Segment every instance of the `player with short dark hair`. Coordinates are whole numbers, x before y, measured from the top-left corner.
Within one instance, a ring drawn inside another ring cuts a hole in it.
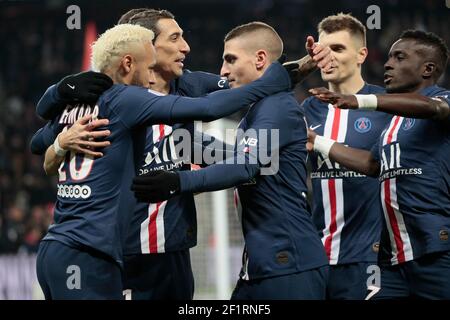
[[[309,148],[317,151],[348,168],[370,176],[378,176],[381,184],[380,195],[385,219],[380,243],[379,262],[381,269],[381,288],[374,287],[368,297],[378,299],[416,297],[431,299],[450,299],[450,282],[447,277],[450,270],[450,243],[448,235],[450,228],[450,91],[437,86],[436,82],[442,74],[448,60],[448,50],[442,39],[434,34],[416,30],[403,33],[391,47],[385,67],[384,81],[388,94],[364,95],[349,95],[333,93],[324,88],[310,90],[316,97],[339,108],[346,109],[375,110],[395,115],[382,133],[376,145],[369,151],[348,147],[309,131]]]
[[[382,219],[382,211],[378,196],[379,184],[376,179],[354,172],[329,159],[324,158],[318,153],[313,153],[310,157],[312,170],[311,174],[313,198],[312,207],[313,220],[320,233],[330,264],[330,276],[328,282],[327,299],[342,299],[363,300],[367,294],[368,267],[376,265],[378,248]],[[368,54],[364,25],[352,15],[339,13],[325,18],[318,24],[319,42],[331,48],[335,66],[327,72],[321,72],[322,79],[328,82],[329,90],[336,93],[357,94],[384,93],[384,88],[366,83],[362,76],[362,66]],[[310,97],[302,103],[308,125],[318,133],[350,146],[370,150],[389,121],[392,116],[382,113],[375,113],[362,110],[339,110],[315,97]]]
[[[137,204],[130,226],[129,235],[124,251],[125,267],[124,287],[127,299],[192,299],[194,283],[190,261],[189,249],[196,244],[197,229],[195,203],[192,194],[183,194],[157,204]],[[120,18],[119,23],[129,22],[151,29],[157,35],[153,41],[156,50],[155,81],[151,88],[163,94],[174,94],[193,97],[202,96],[207,93],[229,87],[227,81],[219,76],[203,72],[192,72],[182,69],[182,62],[190,49],[183,37],[183,31],[176,22],[172,13],[167,11],[142,8],[130,10]],[[176,143],[170,143],[178,129],[187,129],[191,134],[191,138],[195,135],[193,123],[170,125],[160,124],[147,128],[147,140],[139,170],[140,174],[163,167],[172,170],[190,170],[189,161],[172,157]],[[45,116],[54,112],[55,106],[47,103],[45,95],[38,106],[38,112]],[[324,63],[323,49],[311,54],[320,58],[319,62]],[[309,73],[303,63],[299,67],[303,70],[297,78],[300,79]],[[216,140],[202,139],[206,145],[217,144]],[[64,137],[60,136],[61,145],[65,145]],[[160,270],[166,270],[164,278]],[[315,63],[307,68],[314,69]]]
[[[251,106],[247,114],[240,122],[233,157],[198,171],[169,172],[165,171],[154,172],[135,178],[133,188],[137,198],[143,201],[158,203],[179,194],[219,190],[236,186],[235,198],[245,240],[242,270],[231,299],[324,299],[328,267],[324,250],[311,219],[306,203],[306,127],[302,113],[292,93],[283,92],[269,97]],[[260,22],[254,22],[234,28],[225,38],[221,75],[227,77],[230,87],[235,90],[260,77],[272,61],[276,61],[282,53],[283,44],[281,39],[273,28]],[[274,105],[278,106],[277,111],[273,112]],[[263,160],[262,154],[268,156]]]
[[[91,156],[61,150],[57,136],[54,146],[47,150],[48,156],[65,158],[59,170],[58,197],[55,207],[54,220],[40,246],[37,259],[37,274],[42,288],[47,299],[122,299],[121,268],[123,264],[123,250],[135,201],[130,190],[131,181],[140,162],[145,144],[146,126],[161,123],[169,124],[196,119],[210,121],[232,113],[268,95],[289,89],[291,85],[288,74],[279,63],[273,63],[263,77],[238,91],[225,90],[197,99],[170,95],[162,96],[147,89],[154,83],[153,67],[156,63],[155,50],[152,42],[154,35],[152,31],[137,25],[123,24],[110,29],[101,35],[93,47],[92,60],[95,68],[111,77],[115,84],[100,97],[95,106],[83,104],[69,106],[56,118],[43,134],[53,136],[83,116],[90,114],[97,118],[110,120],[107,126],[111,133],[109,137],[111,144],[103,149],[103,157],[95,159]],[[71,269],[78,270],[78,280],[68,286]]]

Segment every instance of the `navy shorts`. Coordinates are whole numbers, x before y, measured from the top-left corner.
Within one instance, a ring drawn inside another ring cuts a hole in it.
[[[38,280],[40,285],[47,300],[74,299],[112,299],[123,300],[122,291],[122,287],[121,270],[118,264],[110,257],[100,252],[87,248],[84,250],[70,247],[58,241],[41,241],[37,256],[36,267]]]
[[[291,274],[267,278],[248,280],[239,279],[232,295],[231,300],[324,300],[326,297],[326,286],[329,274],[329,266],[324,266],[319,268]]]
[[[359,262],[357,263],[352,263],[336,265],[331,265],[330,267],[327,291],[327,299],[334,300],[364,300],[367,294],[368,287],[367,282],[369,276],[368,269],[372,264],[376,266],[376,262]]]
[[[191,265],[189,249],[179,251],[153,254],[149,254],[129,255],[124,257],[125,268],[124,283],[124,293],[125,299],[134,300],[192,300],[194,292],[194,280]]]
[[[368,298],[375,300],[415,298],[424,299],[440,299],[450,300],[450,251],[428,254],[415,260],[400,264],[400,265],[381,267],[381,275],[380,288],[375,288],[369,293]]]

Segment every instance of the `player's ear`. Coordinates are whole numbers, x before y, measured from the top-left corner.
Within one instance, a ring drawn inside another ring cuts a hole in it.
[[[260,70],[269,63],[267,51],[263,50],[259,50],[255,52],[256,60],[256,67],[259,71]]]
[[[122,57],[120,65],[123,70],[124,70],[125,74],[127,74],[131,71],[131,67],[133,60],[133,59],[130,55],[126,55]]]
[[[423,64],[423,70],[422,75],[424,78],[428,78],[432,77],[435,72],[436,68],[436,64],[434,62],[428,61]]]
[[[368,54],[368,50],[367,47],[362,47],[358,50],[357,63],[361,65],[364,63],[364,62]]]

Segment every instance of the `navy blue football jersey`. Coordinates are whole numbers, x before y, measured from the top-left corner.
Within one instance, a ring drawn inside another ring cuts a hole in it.
[[[68,106],[60,116],[42,130],[33,142],[39,145],[53,137],[65,127],[71,125],[79,118],[89,113],[99,118],[109,118],[109,124],[111,145],[105,148],[103,157],[96,159],[83,155],[68,153],[59,170],[58,194],[54,216],[54,223],[49,229],[46,240],[58,240],[70,246],[88,246],[107,254],[122,265],[122,252],[135,202],[134,197],[130,190],[131,180],[135,175],[144,151],[147,126],[162,123],[172,124],[197,120],[210,121],[232,113],[266,96],[290,88],[290,80],[288,74],[280,64],[274,63],[261,78],[248,85],[238,89],[215,92],[203,98],[196,99],[171,95],[162,97],[144,88],[120,85],[115,85],[101,96],[95,107],[83,105]]]
[[[196,245],[197,235],[196,209],[193,194],[183,193],[166,201],[148,204],[138,203],[133,214],[124,254],[139,254],[158,253],[176,251],[190,248]],[[184,124],[176,124],[172,126],[161,124],[154,125],[148,128],[145,148],[141,163],[138,169],[138,176],[152,171],[163,170],[178,171],[191,169],[191,159],[178,158],[175,151],[176,142],[173,136],[173,132],[180,129],[185,129],[192,138],[195,134],[194,125],[192,122]],[[228,88],[228,82],[218,75],[202,72],[191,72],[186,70],[182,76],[171,82],[170,94],[194,97],[202,96],[210,92]]]
[[[382,222],[382,211],[379,199],[379,184],[377,179],[360,174],[350,170],[329,159],[324,159],[319,153],[313,153],[310,158],[312,169],[311,175],[313,199],[312,208],[314,222],[320,233],[329,261],[331,265],[359,262],[376,262]],[[304,101],[302,105],[308,125],[318,134],[327,137],[354,148],[370,150],[377,141],[382,131],[393,116],[384,113],[356,110],[345,110],[334,108],[331,104],[325,103],[314,97],[310,97]],[[358,94],[370,94],[385,93],[383,88],[369,84],[365,84]]]
[[[192,194],[184,194],[158,204],[151,204],[137,203],[130,226],[124,254],[157,253],[181,250],[195,246],[197,237],[196,211],[194,199]],[[174,150],[176,146],[171,132],[178,129],[184,129],[193,137],[195,133],[194,124],[192,122],[185,124],[176,124],[172,126],[161,124],[157,124],[147,128],[145,148],[141,163],[138,169],[138,176],[153,170],[190,170],[191,159],[178,159]],[[185,69],[183,75],[170,83],[170,94],[193,97],[198,97],[219,90],[229,88],[227,80],[219,76],[204,72],[192,72]],[[53,101],[58,99],[56,90],[49,90],[43,98],[43,102],[39,104],[38,112],[40,116],[45,117],[51,114],[50,109],[59,106],[50,104],[46,96],[51,96]],[[45,152],[46,148],[53,143],[56,135],[43,136],[45,143],[39,147],[34,147],[41,153]]]
[[[242,270],[240,275],[242,279],[254,279],[294,273],[327,265],[326,255],[307,208],[306,199],[306,137],[306,127],[302,112],[292,93],[281,93],[266,98],[252,106],[239,125],[235,147],[235,156],[224,161],[195,172],[180,172],[181,192],[212,191],[237,186],[234,193],[245,241]]]
[[[447,120],[441,121],[426,119],[417,119],[394,116],[382,134],[377,144],[372,150],[373,156],[380,161],[380,178],[381,185],[380,192],[385,221],[380,247],[380,262],[384,264],[399,264],[416,259],[428,253],[450,250],[450,116]],[[450,106],[450,91],[436,86],[431,86],[422,90],[421,94],[428,97],[445,99]]]

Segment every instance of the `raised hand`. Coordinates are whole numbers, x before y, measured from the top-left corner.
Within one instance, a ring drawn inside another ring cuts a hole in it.
[[[95,131],[95,129],[108,125],[109,121],[108,119],[104,119],[92,120],[92,115],[90,114],[79,119],[67,130],[58,135],[58,139],[60,147],[65,150],[71,150],[78,153],[82,153],[96,157],[104,156],[102,152],[95,151],[94,149],[103,148],[110,145],[110,141],[95,141],[95,139],[108,137],[112,133],[108,130]]]
[[[323,87],[318,88],[314,88],[309,90],[310,93],[320,100],[331,104],[335,107],[343,109],[358,109],[358,101],[354,95],[346,95],[332,92],[327,89]]]
[[[314,37],[308,35],[305,45],[306,50],[313,60],[313,61],[317,63],[317,67],[321,69],[325,72],[329,71],[329,70],[333,65],[333,58],[331,50],[328,46],[324,46],[317,42],[315,42]]]
[[[96,102],[103,92],[109,89],[114,84],[111,78],[105,74],[92,71],[88,71],[70,75],[62,79],[57,85],[58,92],[62,100],[69,101],[76,101],[89,103]]]
[[[152,171],[146,174],[134,178],[131,190],[135,192],[135,196],[140,202],[155,203],[160,202],[168,199],[178,194],[180,190],[180,181],[178,173],[170,171],[161,170],[157,171]]]

